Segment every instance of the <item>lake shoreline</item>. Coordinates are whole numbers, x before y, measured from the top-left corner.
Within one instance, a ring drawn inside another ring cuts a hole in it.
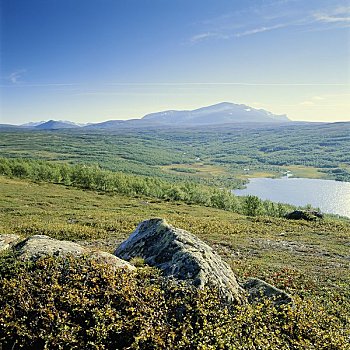
[[[244,189],[236,189],[231,192],[238,196],[255,195],[264,200],[270,200],[274,202],[286,203],[297,206],[303,207],[309,205],[315,208],[320,208],[321,212],[349,217],[350,219],[350,182],[322,179],[316,179],[300,178],[292,176],[285,176],[278,178],[250,178]]]

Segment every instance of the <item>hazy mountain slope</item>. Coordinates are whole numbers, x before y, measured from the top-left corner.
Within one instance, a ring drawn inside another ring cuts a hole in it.
[[[268,111],[261,109],[256,109],[243,104],[237,104],[225,102],[192,110],[185,110],[181,111],[175,110],[170,110],[148,114],[140,119],[118,120],[111,120],[100,123],[90,124],[78,124],[68,121],[60,121],[51,120],[44,122],[30,122],[22,125],[19,127],[33,128],[37,130],[48,130],[74,128],[82,127],[90,129],[108,129],[131,128],[138,128],[163,126],[167,127],[172,126],[178,127],[197,126],[233,124],[245,124],[250,125],[268,123],[276,124],[290,122],[286,115],[276,115]]]
[[[46,122],[44,121],[40,121],[38,122],[29,122],[21,125],[21,126],[26,127],[35,127],[44,123]]]
[[[4,129],[15,128],[19,128],[19,127],[18,125],[6,124],[0,124],[0,129]]]
[[[173,110],[149,114],[143,117],[142,120],[155,121],[160,123],[177,125],[181,124],[200,125],[233,123],[264,122],[268,123],[275,122],[287,122],[290,120],[284,115],[275,115],[267,111],[260,109],[259,110],[242,104],[237,104],[224,102],[218,104],[189,111],[175,111]]]
[[[46,122],[45,122],[34,127],[35,129],[42,130],[60,129],[75,128],[79,128],[79,126],[74,123],[70,122],[62,121],[58,121],[50,120]]]
[[[98,128],[140,127],[163,126],[174,126],[178,127],[185,126],[218,125],[232,123],[239,124],[254,123],[283,123],[291,121],[284,115],[275,115],[270,112],[260,109],[255,109],[246,105],[225,102],[193,110],[182,110],[184,111],[171,110],[153,113],[145,115],[142,119],[122,120],[112,120],[101,123],[93,124],[88,126],[89,129]]]

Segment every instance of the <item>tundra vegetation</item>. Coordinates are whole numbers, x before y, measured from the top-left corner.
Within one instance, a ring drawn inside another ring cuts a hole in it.
[[[348,349],[350,333],[350,299],[349,248],[350,226],[348,221],[329,217],[315,222],[287,220],[283,218],[260,215],[253,217],[195,204],[92,190],[15,178],[0,177],[0,191],[4,194],[0,199],[0,229],[2,233],[14,233],[25,237],[35,234],[45,234],[55,238],[75,241],[83,245],[112,252],[119,243],[129,235],[140,221],[150,217],[162,217],[175,226],[191,231],[214,248],[231,267],[240,281],[252,276],[260,278],[290,293],[296,304],[276,309],[267,301],[251,305],[224,305],[213,290],[195,290],[184,284],[164,279],[160,272],[142,264],[136,271],[113,270],[92,261],[86,257],[62,259],[44,258],[34,262],[19,262],[9,251],[2,253],[0,268],[0,341],[5,349],[29,348],[34,349],[127,349],[332,349]]]

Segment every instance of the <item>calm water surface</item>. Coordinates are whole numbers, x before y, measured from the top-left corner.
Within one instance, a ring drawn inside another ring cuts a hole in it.
[[[280,179],[262,178],[254,178],[250,179],[246,189],[232,191],[237,195],[255,195],[263,199],[267,199],[276,202],[287,203],[299,206],[310,204],[314,207],[320,208],[322,212],[336,214],[350,217],[350,182],[342,182],[330,180],[295,178],[285,177]]]

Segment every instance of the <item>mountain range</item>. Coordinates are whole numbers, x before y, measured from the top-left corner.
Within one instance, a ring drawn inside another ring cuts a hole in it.
[[[256,109],[243,104],[236,104],[227,102],[223,102],[217,104],[193,110],[170,110],[148,114],[140,119],[118,120],[111,120],[104,122],[92,124],[78,124],[68,121],[57,121],[51,120],[44,122],[32,122],[21,125],[21,127],[30,128],[40,130],[49,130],[60,129],[77,128],[81,127],[91,129],[115,129],[123,127],[149,127],[156,126],[179,127],[219,125],[231,124],[270,123],[285,123],[290,122],[286,115],[276,115],[263,109]]]
[[[285,122],[290,120],[284,115],[275,115],[263,109],[255,109],[246,105],[225,102],[193,110],[177,111],[173,110],[149,114],[141,118],[144,120],[151,121],[155,121],[159,123],[178,125],[179,124],[208,125],[216,124],[256,122]]]
[[[59,121],[49,120],[49,121],[41,123],[33,127],[36,129],[41,130],[63,129],[72,128],[80,128],[78,127],[80,126],[75,123],[68,121]]]
[[[117,128],[123,126],[133,127],[144,126],[159,126],[180,127],[195,126],[216,125],[244,123],[281,123],[290,122],[286,115],[276,115],[262,109],[255,109],[246,105],[224,102],[221,103],[193,110],[185,110],[181,111],[175,110],[170,110],[148,114],[141,119],[121,120],[112,120],[100,123],[88,125],[88,128]]]

